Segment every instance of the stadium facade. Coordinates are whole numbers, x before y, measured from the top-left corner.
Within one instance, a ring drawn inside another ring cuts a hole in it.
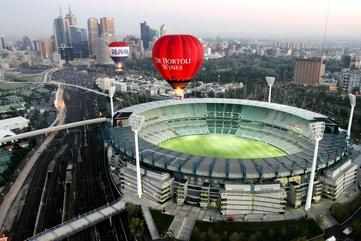
[[[234,216],[248,214],[269,214],[284,213],[287,207],[297,208],[305,203],[314,146],[309,125],[313,122],[322,121],[326,123],[325,135],[320,144],[313,200],[316,203],[324,198],[337,199],[350,188],[354,186],[357,180],[357,166],[351,162],[345,132],[326,116],[294,107],[272,103],[247,100],[207,98],[192,98],[181,100],[165,100],[136,105],[119,110],[114,117],[114,126],[111,130],[111,141],[114,154],[109,163],[111,175],[119,190],[124,193],[136,193],[136,180],[134,154],[134,138],[127,119],[134,114],[145,116],[145,121],[139,134],[140,152],[142,171],[143,197],[161,204],[172,201],[180,205],[195,205],[204,208],[217,208],[226,216]],[[162,148],[159,144],[172,138],[193,135],[206,135],[208,134],[231,135],[246,139],[261,141],[281,150],[286,154],[275,157],[230,159],[208,156],[198,156]]]

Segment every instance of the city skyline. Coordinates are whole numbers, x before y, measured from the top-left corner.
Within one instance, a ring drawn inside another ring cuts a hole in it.
[[[150,2],[144,0],[132,1],[128,0],[124,1],[106,0],[101,2],[94,0],[77,0],[71,2],[71,6],[80,26],[86,27],[88,18],[110,16],[115,18],[116,33],[121,36],[129,34],[140,36],[139,23],[146,20],[152,27],[157,28],[166,23],[169,33],[191,33],[203,37],[253,37],[284,38],[296,38],[322,40],[328,8],[328,2],[330,2],[329,14],[328,39],[356,39],[361,34],[361,30],[358,26],[361,22],[361,18],[356,10],[361,8],[361,2],[354,0],[348,0],[341,3],[331,0],[292,2],[286,2],[281,0],[267,1],[263,0],[251,1],[239,1],[227,0],[222,3],[203,0],[195,1],[174,1],[171,5],[164,0],[159,0]],[[63,16],[67,11],[69,1],[54,1],[36,0],[25,2],[18,0],[0,2],[0,8],[4,10],[0,18],[0,22],[12,24],[2,25],[1,34],[13,37],[28,35],[35,38],[42,38],[50,36],[53,31],[52,21],[59,15],[59,5],[63,10]],[[47,9],[38,15],[38,9]]]

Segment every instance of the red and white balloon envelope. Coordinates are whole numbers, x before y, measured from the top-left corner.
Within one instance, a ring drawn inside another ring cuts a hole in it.
[[[115,71],[118,72],[123,72],[123,62],[129,55],[130,50],[127,42],[123,42],[117,41],[118,42],[113,42],[109,44],[110,55],[115,64]]]
[[[153,48],[152,57],[153,64],[162,76],[171,86],[175,91],[176,95],[183,99],[185,89],[187,85],[198,72],[203,64],[204,58],[203,46],[197,38],[191,35],[164,35],[156,41]]]

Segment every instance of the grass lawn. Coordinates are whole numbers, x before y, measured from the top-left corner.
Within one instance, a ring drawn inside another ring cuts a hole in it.
[[[286,153],[272,145],[259,141],[238,137],[234,135],[210,134],[204,135],[192,135],[172,138],[160,143],[160,147],[171,150],[183,153],[201,156],[221,158],[238,159],[255,159],[284,156]]]
[[[159,210],[150,209],[154,222],[157,228],[160,235],[162,235],[166,233],[173,219],[173,216],[161,213]]]
[[[237,240],[244,241],[242,240],[253,241],[289,241],[294,240],[297,238],[303,238],[302,241],[322,234],[322,231],[318,225],[311,219],[299,219],[301,220],[281,221],[277,222],[257,223],[226,222],[209,223],[205,222],[197,221],[192,233],[191,241],[214,241]]]

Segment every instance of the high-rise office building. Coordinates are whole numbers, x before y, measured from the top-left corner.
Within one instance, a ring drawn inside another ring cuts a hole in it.
[[[57,17],[54,21],[54,34],[56,42],[56,48],[61,58],[67,62],[72,59],[71,46],[69,45],[70,43],[70,37],[67,33],[64,19],[60,13],[59,17]]]
[[[56,47],[62,59],[70,60],[74,58],[79,58],[88,57],[89,53],[88,38],[86,29],[77,26],[77,20],[76,16],[72,12],[69,6],[69,10],[63,19],[61,12],[59,17],[54,20],[54,27]]]
[[[50,39],[51,47],[51,52],[52,54],[57,51],[56,46],[56,40],[54,35],[51,35]]]
[[[342,67],[345,68],[350,68],[351,66],[352,60],[352,56],[350,55],[342,55],[341,61],[342,63]]]
[[[296,60],[295,69],[294,79],[297,84],[303,85],[314,86],[318,86],[325,72],[325,65],[322,58],[311,58],[307,59],[298,59]]]
[[[4,36],[0,36],[0,49],[6,49],[6,44],[5,37]]]
[[[72,57],[75,58],[84,58],[89,56],[88,39],[87,33],[86,29],[74,26],[70,26],[69,30],[70,32],[70,38],[72,46]]]
[[[68,11],[69,12],[65,15],[64,20],[69,26],[73,26],[78,24],[77,21],[77,19],[75,15],[73,14],[71,9],[69,5]]]
[[[39,52],[40,52],[41,47],[40,40],[35,40],[33,41],[34,51]]]
[[[157,31],[152,29],[151,28],[145,21],[144,22],[140,24],[141,34],[141,41],[142,39],[144,49],[147,50],[149,49],[153,40],[157,35]]]
[[[99,64],[104,65],[113,64],[113,62],[110,57],[109,52],[108,45],[114,40],[114,36],[112,34],[108,33],[104,33],[102,36],[97,38],[96,45],[96,53],[95,51],[96,57],[96,63]]]
[[[360,93],[361,91],[361,70],[346,68],[348,69],[343,69],[341,73],[342,73],[342,82],[341,84],[344,91],[350,93],[356,92]]]
[[[24,36],[22,40],[22,49],[25,50],[33,50],[34,48],[33,49],[33,44],[31,40],[28,36]]]
[[[93,17],[91,18],[89,18],[87,23],[88,29],[88,34],[89,52],[91,56],[93,56],[95,55],[96,49],[97,38],[99,37],[99,26],[98,19]]]
[[[103,17],[101,18],[100,19],[99,31],[101,37],[103,35],[106,33],[113,35],[115,35],[115,31],[114,18],[112,17]]]
[[[77,21],[76,17],[72,12],[70,6],[68,9],[68,13],[66,14],[64,18],[64,22],[66,37],[66,42],[68,46],[72,46],[71,35],[70,31],[70,27],[75,26],[77,25]]]
[[[165,24],[162,24],[160,28],[159,34],[159,38],[160,37],[166,34],[167,31],[166,28]]]
[[[55,19],[54,22],[54,34],[56,42],[56,45],[57,49],[67,46],[66,35],[65,25],[63,17],[61,15]]]
[[[46,40],[41,40],[39,41],[40,45],[40,56],[44,59],[49,59],[51,56],[51,43],[49,39],[44,39]]]

